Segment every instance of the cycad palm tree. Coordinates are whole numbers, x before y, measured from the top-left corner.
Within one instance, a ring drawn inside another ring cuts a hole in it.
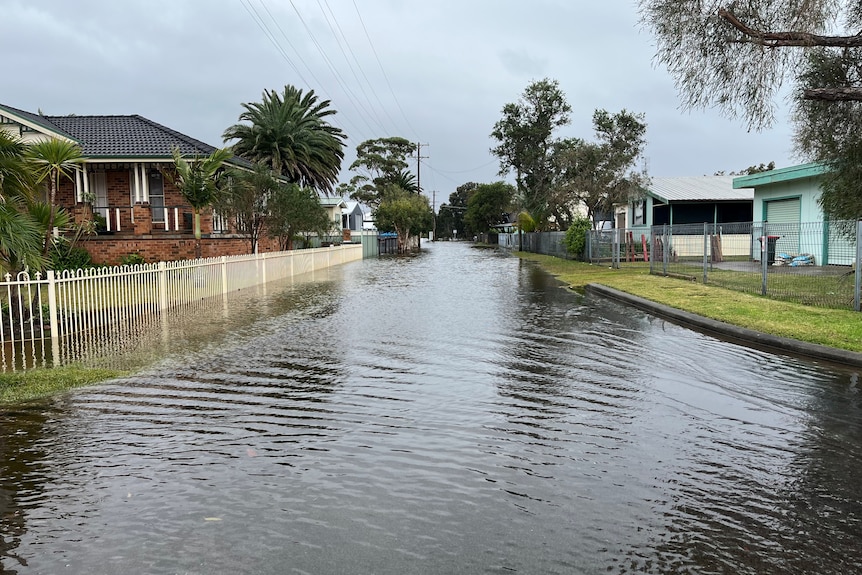
[[[56,197],[61,178],[65,177],[71,179],[74,173],[82,168],[79,167],[85,160],[79,145],[69,141],[52,138],[29,145],[27,153],[30,161],[35,168],[36,178],[38,182],[49,179],[49,198],[50,212],[44,237],[43,256],[47,256],[50,248],[55,217],[57,209],[56,202]]]
[[[200,214],[201,210],[212,205],[220,192],[219,183],[222,165],[234,154],[228,149],[218,149],[206,157],[189,161],[183,158],[179,149],[175,147],[172,151],[174,163],[174,172],[166,174],[176,187],[185,200],[192,208],[194,217],[195,257],[201,258],[201,243]]]
[[[276,173],[284,176],[291,182],[328,193],[332,191],[337,180],[344,154],[343,150],[346,137],[343,132],[326,121],[327,117],[336,114],[335,110],[329,108],[330,100],[319,101],[313,90],[304,95],[301,89],[286,85],[281,95],[273,90],[264,90],[262,102],[241,104],[245,110],[239,117],[240,122],[226,129],[223,135],[224,141],[237,140],[233,145],[234,153],[251,161],[266,165]]]

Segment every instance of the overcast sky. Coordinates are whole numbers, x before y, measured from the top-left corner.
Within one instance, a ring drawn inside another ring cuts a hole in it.
[[[0,0],[0,53],[3,61],[0,103],[44,114],[138,114],[218,147],[225,127],[237,122],[243,102],[259,101],[263,90],[292,84],[331,100],[338,114],[333,121],[350,136],[341,181],[347,181],[356,145],[370,138],[400,136],[422,143],[421,186],[440,203],[462,182],[495,182],[499,165],[488,149],[494,145],[490,133],[505,104],[516,101],[531,80],[557,79],[573,110],[571,123],[559,135],[592,139],[591,117],[595,108],[644,112],[648,127],[647,167],[651,176],[698,176],[773,161],[781,168],[795,163],[788,115],[779,112],[777,127],[761,133],[748,133],[743,125],[710,111],[681,112],[672,79],[653,63],[654,43],[648,32],[640,29],[634,0],[258,0]]]

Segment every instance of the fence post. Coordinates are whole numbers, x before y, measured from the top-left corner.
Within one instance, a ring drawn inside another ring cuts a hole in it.
[[[226,266],[227,260],[226,256],[221,256],[221,272],[222,278],[223,296],[226,300],[228,292],[228,286],[227,271]]]
[[[619,250],[620,246],[619,229],[617,228],[613,229],[612,253],[612,269],[619,269]]]
[[[854,308],[857,312],[862,311],[862,302],[860,302],[860,292],[862,292],[862,220],[857,221],[856,238],[855,274],[854,304]]]
[[[663,271],[663,275],[668,276],[669,252],[669,239],[668,228],[667,224],[664,223],[662,233],[663,241],[662,245]]]
[[[159,270],[158,274],[159,280],[159,309],[163,311],[167,309],[168,305],[167,296],[167,284],[166,261],[159,261]]]
[[[703,283],[706,284],[708,280],[708,269],[709,239],[708,228],[709,224],[704,221],[703,242]]]
[[[47,270],[48,292],[49,314],[49,325],[51,341],[52,357],[52,365],[56,366],[60,365],[59,332],[58,310],[57,299],[55,270]]]
[[[762,285],[761,291],[761,295],[766,296],[768,287],[767,277],[768,273],[768,235],[767,224],[765,221],[762,225],[762,234],[760,238],[761,250]]]

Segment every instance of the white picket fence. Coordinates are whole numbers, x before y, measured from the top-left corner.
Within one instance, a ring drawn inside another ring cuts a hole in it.
[[[318,270],[362,259],[362,244],[344,244],[339,246],[251,255],[222,257],[59,272],[49,270],[46,274],[21,272],[14,278],[8,273],[0,285],[0,368],[4,371],[60,364],[84,357],[98,347],[101,352],[122,345],[120,340],[157,322],[166,311],[210,304],[216,298],[226,299],[229,293],[270,282],[287,279]]]

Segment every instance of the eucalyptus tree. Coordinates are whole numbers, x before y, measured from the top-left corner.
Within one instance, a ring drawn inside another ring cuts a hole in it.
[[[570,139],[559,142],[555,155],[557,174],[555,189],[560,195],[555,204],[555,216],[561,227],[566,228],[577,218],[573,206],[584,205],[590,220],[596,228],[600,219],[613,212],[614,206],[640,196],[648,178],[645,172],[637,172],[636,167],[646,145],[646,126],[643,115],[631,113],[625,110],[612,114],[600,108],[593,113],[594,140]]]
[[[240,122],[229,127],[223,133],[224,142],[236,140],[231,146],[235,154],[256,163],[261,163],[291,182],[326,193],[331,193],[340,171],[346,136],[340,129],[330,124],[326,119],[336,114],[329,100],[319,101],[313,90],[305,94],[301,89],[287,85],[280,94],[274,90],[264,90],[261,102],[242,103],[244,110],[239,117]]]
[[[359,144],[356,149],[356,158],[349,168],[356,174],[351,179],[349,184],[343,184],[340,188],[343,194],[349,194],[351,198],[375,209],[380,205],[389,189],[394,185],[401,189],[412,192],[419,192],[414,176],[409,173],[407,159],[416,149],[416,145],[403,137],[390,137],[367,140]]]
[[[857,183],[862,175],[859,159],[862,155],[862,48],[862,3],[852,0],[752,0],[745,2],[729,2],[725,0],[639,0],[642,22],[655,34],[658,62],[666,66],[676,82],[684,108],[715,108],[731,118],[740,119],[752,130],[770,127],[775,121],[776,103],[786,83],[792,83],[797,150],[810,161],[821,162],[830,168],[822,188],[821,203],[827,216],[834,219],[862,217],[862,204]]]
[[[37,183],[48,181],[49,200],[48,198],[49,210],[48,218],[45,224],[44,238],[42,252],[43,257],[47,257],[52,243],[52,234],[58,206],[56,198],[61,179],[72,179],[75,173],[81,169],[81,165],[85,160],[79,145],[71,141],[51,138],[27,145],[27,156],[35,171],[35,176]]]
[[[502,117],[494,126],[491,135],[499,144],[490,150],[500,161],[499,176],[506,176],[513,171],[521,208],[529,213],[539,229],[544,229],[553,210],[552,197],[555,169],[553,156],[558,138],[554,137],[557,129],[569,123],[571,109],[557,81],[546,79],[529,83],[517,102],[506,104],[502,110]]]
[[[201,210],[211,206],[216,202],[221,191],[220,184],[224,174],[223,163],[234,155],[228,148],[214,150],[209,156],[187,160],[182,155],[178,147],[174,147],[172,151],[173,163],[173,170],[167,171],[165,175],[176,187],[186,202],[192,207],[195,244],[195,258],[201,258],[201,239],[200,216]]]

